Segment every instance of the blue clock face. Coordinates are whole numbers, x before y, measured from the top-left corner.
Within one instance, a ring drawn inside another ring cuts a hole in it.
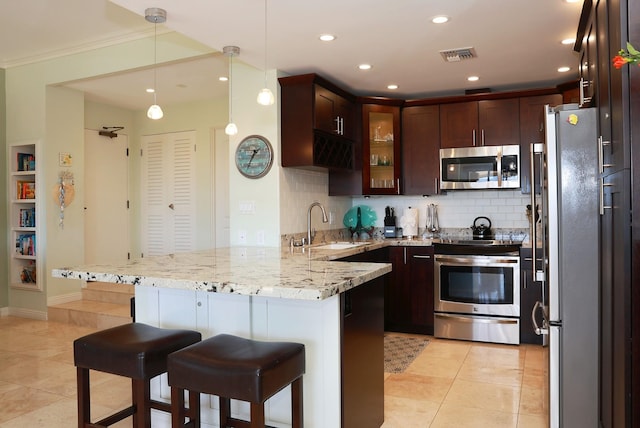
[[[251,178],[259,178],[267,174],[270,169],[273,162],[273,150],[271,145],[267,139],[261,136],[256,135],[252,135],[243,139],[237,147],[235,155],[235,163],[240,173],[246,177]]]

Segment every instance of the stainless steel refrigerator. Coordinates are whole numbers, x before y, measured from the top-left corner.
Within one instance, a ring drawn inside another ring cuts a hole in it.
[[[578,109],[577,104],[568,104],[552,108],[545,106],[545,142],[531,144],[531,203],[533,215],[532,242],[536,244],[534,254],[534,279],[542,284],[540,300],[534,308],[532,315],[537,334],[544,334],[545,352],[548,357],[548,399],[550,427],[575,428],[597,427],[599,406],[599,210],[600,199],[597,116],[594,108]],[[536,323],[535,318],[543,320]]]

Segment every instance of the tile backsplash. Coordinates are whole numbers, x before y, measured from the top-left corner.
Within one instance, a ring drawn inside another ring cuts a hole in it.
[[[405,209],[410,207],[419,209],[419,215],[418,226],[424,227],[426,220],[426,209],[428,204],[433,204],[437,206],[438,219],[440,228],[468,228],[472,226],[475,219],[480,216],[488,217],[494,229],[529,229],[529,223],[526,207],[530,202],[530,195],[524,195],[518,190],[482,191],[452,191],[444,195],[425,197],[393,196],[386,197],[356,197],[352,199],[353,205],[368,205],[376,211],[378,218],[376,226],[383,226],[385,206],[394,207],[398,223]]]

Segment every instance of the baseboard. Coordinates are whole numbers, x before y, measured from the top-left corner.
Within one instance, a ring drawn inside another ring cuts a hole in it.
[[[29,309],[19,308],[8,308],[8,315],[24,318],[40,320],[45,321],[47,320],[47,312],[38,311]]]
[[[82,292],[75,292],[67,294],[51,297],[47,299],[47,306],[51,306],[56,305],[67,303],[75,301],[82,300]]]
[[[0,317],[4,316],[8,316],[9,314],[9,308],[7,307],[4,307],[0,308]]]

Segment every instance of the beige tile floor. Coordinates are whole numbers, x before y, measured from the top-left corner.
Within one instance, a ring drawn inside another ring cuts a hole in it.
[[[430,427],[517,428],[545,427],[545,420],[542,389],[545,374],[540,346],[506,346],[435,339],[431,338],[431,342],[403,374],[385,374],[385,422],[382,428]],[[72,344],[74,339],[95,330],[66,324],[13,317],[0,317],[0,428],[19,428],[32,427],[67,428],[76,426],[75,369],[73,365]],[[127,405],[130,399],[130,385],[127,379],[92,372],[92,397],[94,416],[99,418]],[[113,426],[117,428],[131,427],[131,418]]]

